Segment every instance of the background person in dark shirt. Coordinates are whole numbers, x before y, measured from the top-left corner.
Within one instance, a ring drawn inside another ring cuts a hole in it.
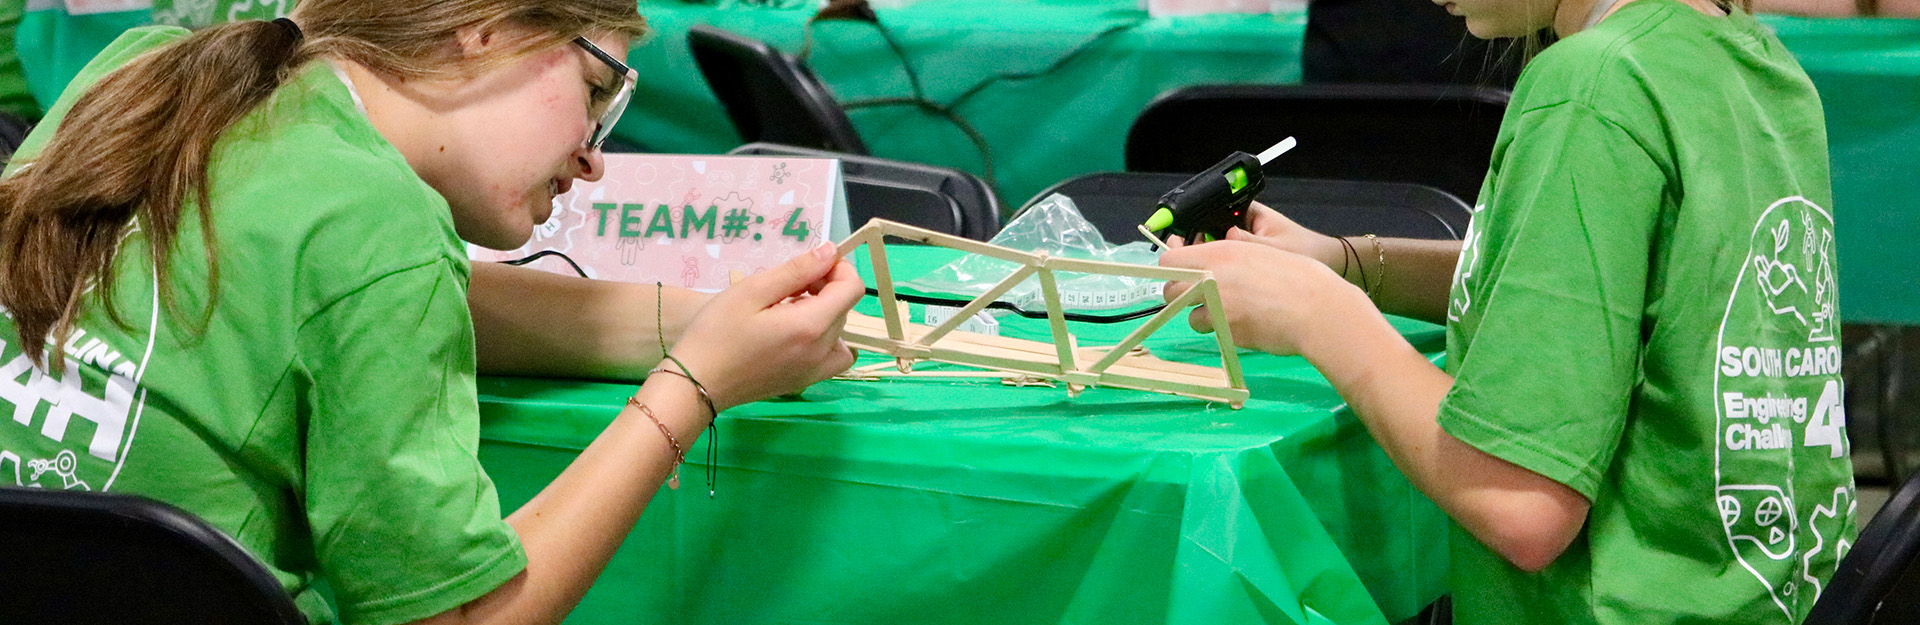
[[[1303,52],[1303,83],[1409,83],[1482,85],[1511,89],[1520,71],[1515,40],[1483,40],[1469,36],[1461,19],[1448,15],[1444,8],[1427,0],[1310,0]]]

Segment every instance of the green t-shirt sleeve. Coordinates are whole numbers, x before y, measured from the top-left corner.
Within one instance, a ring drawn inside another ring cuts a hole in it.
[[[312,380],[306,396],[305,507],[319,567],[334,592],[343,623],[382,625],[416,620],[455,608],[503,584],[526,567],[526,557],[514,531],[503,520],[495,489],[477,459],[479,428],[472,329],[463,270],[457,259],[443,258],[385,275],[326,305],[299,329],[301,364]]]
[[[1643,313],[1652,243],[1667,180],[1643,146],[1621,127],[1579,103],[1562,103],[1519,114],[1513,138],[1499,154],[1468,244],[1477,252],[1457,285],[1471,301],[1470,312],[1454,320],[1464,341],[1449,355],[1456,382],[1441,404],[1438,422],[1447,432],[1474,447],[1565,484],[1592,500],[1617,448],[1627,419],[1630,396],[1639,376]]]

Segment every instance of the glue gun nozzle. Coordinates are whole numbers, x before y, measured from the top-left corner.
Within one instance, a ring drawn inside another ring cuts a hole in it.
[[[1148,230],[1157,232],[1164,229],[1173,224],[1174,218],[1172,211],[1166,207],[1161,207],[1150,217],[1144,225]]]

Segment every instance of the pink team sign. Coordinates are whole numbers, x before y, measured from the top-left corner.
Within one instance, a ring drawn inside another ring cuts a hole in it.
[[[556,251],[574,260],[591,278],[640,283],[655,282],[713,292],[729,286],[731,272],[755,273],[778,264],[823,242],[847,236],[846,211],[838,160],[781,157],[638,154],[606,154],[607,174],[598,182],[577,181],[570,191],[554,199],[554,213],[523,248],[505,252],[469,246],[472,260],[493,262],[522,259],[543,251]],[[543,258],[526,266],[573,276],[575,271],[559,258]]]
[[[1142,5],[1148,10],[1150,17],[1158,17],[1230,13],[1280,13],[1303,10],[1306,4],[1305,0],[1142,0]]]
[[[63,5],[68,15],[88,15],[153,9],[153,0],[64,0],[64,2],[29,3],[28,11],[36,10],[37,5],[46,4],[48,9],[57,4]]]

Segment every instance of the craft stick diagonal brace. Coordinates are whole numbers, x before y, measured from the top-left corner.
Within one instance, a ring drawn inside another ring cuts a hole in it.
[[[1177,395],[1225,403],[1238,410],[1249,396],[1212,275],[1203,271],[1063,258],[1015,250],[876,218],[839,244],[838,253],[843,257],[863,246],[868,247],[883,318],[851,313],[842,336],[849,346],[894,357],[904,375],[910,375],[912,361],[930,360],[1066,384],[1072,396],[1086,386],[1116,387]],[[1009,261],[1023,268],[961,309],[973,312],[984,308],[1016,283],[1037,274],[1048,306],[1051,343],[958,331],[959,314],[937,328],[910,323],[900,309],[886,253],[885,238],[894,237]],[[1099,274],[1193,283],[1193,287],[1112,347],[1077,347],[1065,327],[1055,273],[1063,271],[1079,274]],[[1135,349],[1145,339],[1194,304],[1203,304],[1217,330],[1221,367],[1167,362]]]

